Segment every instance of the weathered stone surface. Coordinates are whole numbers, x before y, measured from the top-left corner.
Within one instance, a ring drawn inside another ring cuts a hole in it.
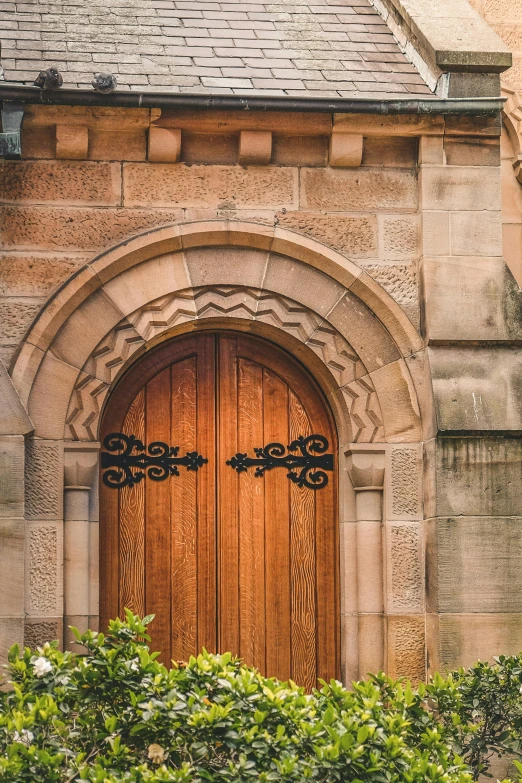
[[[413,323],[418,323],[419,317],[419,295],[417,279],[417,268],[415,263],[411,264],[395,264],[391,265],[369,264],[364,264],[364,268],[403,308]]]
[[[380,238],[380,257],[387,259],[391,259],[402,260],[408,258],[416,258],[419,254],[419,222],[416,216],[397,215],[387,216],[379,216]]]
[[[276,254],[270,254],[263,282],[263,287],[295,299],[321,315],[326,315],[345,293],[346,289],[330,277],[307,265]]]
[[[424,680],[426,675],[425,616],[389,616],[388,621],[388,665],[387,669],[390,675],[396,677],[406,677],[416,683]]]
[[[418,445],[392,446],[386,476],[386,512],[385,519],[390,520],[406,520],[410,519],[420,520],[422,516],[421,457]]]
[[[421,439],[421,428],[420,413],[416,393],[405,362],[402,358],[400,361],[391,362],[370,372],[370,376],[375,387],[380,403],[386,440],[393,443],[414,443]],[[381,356],[383,352],[381,347]]]
[[[422,215],[422,249],[424,254],[429,257],[450,255],[451,250],[450,245],[450,213],[446,211],[424,211]]]
[[[522,588],[518,577],[522,562],[522,540],[520,535],[521,517],[498,518],[486,516],[479,517],[443,518],[432,520],[429,527],[428,550],[431,554],[429,562],[429,586],[431,610],[448,613],[469,613],[522,612]]]
[[[490,139],[462,137],[446,137],[444,147],[448,165],[469,166],[500,166],[500,147],[498,139]]]
[[[414,168],[417,162],[417,153],[418,141],[416,138],[400,137],[387,137],[385,136],[377,137],[367,136],[364,141],[362,161],[362,166],[384,166],[402,168]]]
[[[23,202],[55,204],[64,202],[76,205],[115,205],[120,203],[121,174],[119,164],[60,161],[41,161],[5,161],[0,171],[0,197],[7,202]]]
[[[310,209],[365,211],[376,209],[415,210],[417,205],[417,182],[415,174],[409,171],[375,170],[365,168],[360,170],[304,169],[301,174],[301,208]]]
[[[302,166],[326,166],[328,146],[326,137],[316,136],[286,136],[273,133],[272,162],[277,165]]]
[[[497,431],[505,432],[522,430],[522,390],[520,386],[520,374],[522,370],[522,350],[518,347],[449,347],[439,346],[429,348],[437,420],[440,431]]]
[[[21,299],[8,298],[0,302],[0,343],[16,345],[20,341],[30,324],[37,314],[42,304],[43,300],[36,301],[29,301]]]
[[[452,614],[440,616],[439,625],[439,638],[438,649],[440,665],[443,670],[448,670],[460,666],[470,666],[478,660],[491,660],[493,656],[502,655],[517,655],[522,647],[522,614]]]
[[[341,333],[353,347],[369,371],[376,369],[385,365],[399,358],[398,350],[379,320],[373,314],[357,297],[348,292],[328,315],[328,319]]]
[[[61,517],[63,508],[62,451],[60,444],[51,442],[45,442],[35,439],[28,439],[26,445],[25,470],[25,513],[27,519],[57,519]]]
[[[56,640],[60,641],[62,636],[60,629],[62,624],[60,620],[54,620],[26,621],[24,631],[24,646],[28,646],[33,650],[47,642]]]
[[[345,253],[352,258],[375,258],[377,254],[377,220],[375,215],[358,216],[348,215],[327,215],[315,212],[303,212],[278,212],[276,217],[280,225],[305,234],[325,243]]]
[[[23,519],[24,499],[24,435],[9,436],[9,435],[0,437],[0,518],[15,519]]]
[[[291,208],[295,206],[297,189],[297,172],[291,169],[270,167],[204,166],[188,166],[181,163],[172,165],[154,164],[147,165],[129,164],[124,165],[124,203],[128,206],[179,206],[210,207],[223,202],[237,206],[255,207],[274,206]]]
[[[1,542],[0,553],[0,616],[19,616],[24,613],[24,520],[13,520],[1,519],[0,524],[0,538]]]
[[[43,127],[28,127],[24,125],[22,131],[22,155],[24,159],[37,158],[50,159],[54,159],[56,155],[56,134],[54,126]]]
[[[0,296],[37,297],[48,296],[80,266],[88,260],[89,255],[65,255],[61,256],[51,255],[24,255],[0,254]]]
[[[24,633],[23,629],[24,621],[22,617],[18,618],[4,618],[0,619],[0,660],[1,664],[7,663],[7,653],[11,646],[18,644],[20,649],[23,647]]]
[[[142,161],[146,160],[146,135],[145,130],[139,129],[131,131],[99,130],[91,129],[89,132],[89,151],[88,156],[90,160],[111,161]]]
[[[436,444],[436,484],[433,497],[426,497],[426,515],[431,516],[442,516],[473,515],[496,516],[511,515],[515,509],[519,509],[522,484],[522,441],[517,437],[512,438],[492,435],[488,437],[465,437],[439,438]]]
[[[63,544],[60,526],[53,524],[32,523],[28,528],[27,537],[27,563],[26,606],[28,614],[32,616],[58,615],[62,609],[61,603],[62,599],[61,570],[59,563],[62,558],[61,548]]]
[[[388,557],[389,583],[388,588],[389,610],[396,612],[406,611],[419,612],[423,610],[423,591],[424,585],[422,563],[422,540],[418,523],[401,523],[387,525]]]
[[[453,166],[437,167],[423,166],[421,177],[422,207],[428,210],[457,210],[461,211],[484,210],[495,210],[500,208],[500,172],[498,168],[478,168],[463,166]]]
[[[5,248],[38,248],[55,250],[82,249],[94,250],[108,247],[146,229],[179,222],[183,219],[182,210],[100,209],[93,208],[61,209],[54,207],[20,206],[5,206],[1,217],[4,227],[2,242]]]
[[[187,251],[185,255],[189,277],[193,286],[216,285],[240,285],[260,287],[263,279],[269,255],[265,252],[240,248],[202,248]]]
[[[422,262],[423,285],[426,293],[425,302],[425,321],[429,338],[435,340],[452,339],[457,333],[461,339],[484,340],[515,338],[522,334],[522,318],[521,314],[522,294],[509,273],[503,258],[454,257],[450,258],[441,257],[436,259],[425,258]],[[458,279],[458,289],[454,284]]]
[[[502,256],[502,225],[500,212],[455,212],[450,214],[451,250],[451,255],[466,256],[472,255],[485,256]]]
[[[30,420],[4,364],[0,358],[0,397],[2,409],[0,420],[0,435],[26,435],[34,428]]]

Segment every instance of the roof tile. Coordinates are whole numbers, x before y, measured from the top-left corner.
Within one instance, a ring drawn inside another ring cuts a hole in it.
[[[94,71],[109,70],[116,74],[121,89],[220,94],[251,92],[266,95],[320,96],[329,97],[432,95],[421,76],[400,49],[396,40],[369,0],[290,0],[286,2],[220,2],[216,0],[39,0],[19,2],[0,1],[0,38],[3,42],[2,61],[7,81],[31,84],[41,68],[56,65],[62,73],[65,86],[88,87]]]

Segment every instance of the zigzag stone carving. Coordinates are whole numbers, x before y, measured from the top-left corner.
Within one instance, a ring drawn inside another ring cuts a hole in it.
[[[136,350],[152,339],[180,324],[191,320],[227,317],[259,321],[272,325],[292,335],[311,348],[331,371],[348,404],[354,430],[352,440],[362,442],[383,440],[382,417],[376,393],[363,364],[354,350],[335,328],[320,316],[297,302],[270,291],[237,286],[209,286],[180,291],[157,299],[129,315],[112,330],[96,347],[79,374],[72,393],[67,415],[65,439],[93,441],[97,439],[98,422],[105,398],[110,386],[120,369]]]

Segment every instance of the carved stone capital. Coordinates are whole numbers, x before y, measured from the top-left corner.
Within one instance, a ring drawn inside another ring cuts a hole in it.
[[[72,443],[65,445],[64,454],[64,486],[65,490],[72,489],[85,489],[90,490],[94,485],[98,470],[100,443]]]
[[[347,471],[355,491],[368,491],[372,490],[383,491],[384,485],[385,463],[385,447],[381,444],[352,444],[346,453],[347,459]]]

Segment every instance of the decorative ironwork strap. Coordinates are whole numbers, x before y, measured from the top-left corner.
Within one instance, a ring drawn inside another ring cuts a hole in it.
[[[189,470],[196,471],[209,461],[200,455],[197,451],[187,452],[185,456],[178,457],[179,446],[170,447],[167,443],[157,441],[145,446],[139,439],[132,435],[117,432],[108,434],[102,443],[105,450],[101,452],[101,466],[104,471],[103,478],[104,484],[112,488],[119,488],[138,484],[146,475],[153,481],[163,481],[171,475],[179,475],[178,465],[184,466]]]
[[[250,466],[256,466],[255,476],[263,476],[265,471],[278,467],[284,467],[288,469],[287,477],[299,486],[305,486],[315,490],[325,487],[328,483],[328,476],[324,471],[332,471],[334,467],[334,455],[330,453],[326,454],[329,444],[328,440],[322,435],[314,434],[307,437],[299,437],[286,447],[290,453],[299,450],[299,454],[285,453],[285,447],[280,443],[272,443],[260,448],[253,448],[257,457],[248,457],[246,453],[238,453],[226,462],[239,473],[246,471]]]

